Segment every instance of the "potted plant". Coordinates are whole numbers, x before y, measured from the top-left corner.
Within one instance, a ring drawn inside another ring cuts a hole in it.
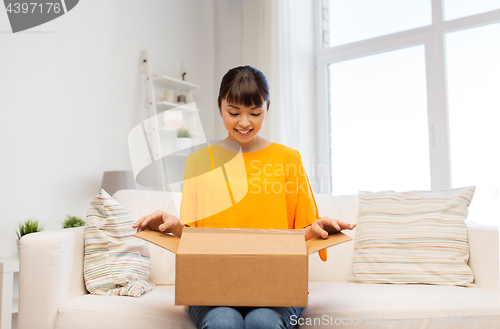
[[[178,151],[180,151],[188,149],[192,147],[192,140],[191,135],[188,128],[181,128],[177,130],[176,149]]]
[[[66,218],[63,222],[63,228],[71,228],[76,227],[85,226],[85,222],[81,217],[73,216],[72,216],[68,214]]]
[[[17,245],[18,247],[18,253],[19,255],[20,240],[23,236],[32,233],[39,232],[43,230],[43,226],[40,226],[38,220],[33,220],[29,219],[22,223],[18,223],[18,229],[16,233],[18,237]]]

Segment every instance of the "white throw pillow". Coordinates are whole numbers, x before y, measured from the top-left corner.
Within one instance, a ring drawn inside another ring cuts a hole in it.
[[[129,213],[107,193],[102,188],[92,202],[88,210],[84,236],[85,245],[84,268],[84,275],[86,288],[91,294],[102,295],[117,295],[139,297],[152,289],[154,285],[147,281],[150,274],[150,260],[148,246],[145,241],[133,236],[136,231],[132,226],[134,222]]]
[[[355,240],[355,246],[352,269],[354,274],[347,281],[363,283],[398,283],[402,284],[415,283],[476,287],[473,282],[474,276],[468,264],[469,254],[467,227],[464,222],[468,214],[468,209],[475,190],[473,186],[448,190],[397,192],[392,191],[372,192],[359,191],[360,201]]]

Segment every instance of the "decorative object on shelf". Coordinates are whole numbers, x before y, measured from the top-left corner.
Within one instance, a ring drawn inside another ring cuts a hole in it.
[[[190,138],[191,136],[191,135],[188,128],[179,128],[177,132],[177,137],[180,138]]]
[[[181,65],[181,77],[183,81],[187,81],[187,66],[186,62],[182,62]]]
[[[124,189],[135,189],[135,182],[134,177],[132,171],[108,171],[103,173],[103,178],[101,188],[105,190],[108,194],[112,196],[116,191]]]
[[[66,218],[63,223],[63,228],[71,228],[76,227],[85,226],[85,221],[80,217],[76,216],[72,216],[68,214]]]
[[[178,95],[177,98],[177,103],[181,104],[185,104],[186,102],[186,96],[181,94],[182,95]]]
[[[193,142],[192,141],[191,135],[188,128],[181,128],[177,131],[176,148],[177,151],[181,151],[185,150],[185,152],[188,152],[188,149],[192,147]]]
[[[169,129],[177,130],[183,127],[183,118],[182,111],[180,110],[170,110],[164,112],[164,123],[166,128]]]
[[[172,90],[165,90],[164,93],[164,101],[172,103],[174,103],[176,98],[175,96],[175,92]]]

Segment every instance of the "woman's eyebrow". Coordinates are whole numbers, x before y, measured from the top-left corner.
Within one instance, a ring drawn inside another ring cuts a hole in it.
[[[240,108],[234,105],[228,104],[227,107],[230,107],[236,109],[240,109]],[[251,110],[260,109],[263,107],[261,106],[254,106],[256,107],[252,107]]]

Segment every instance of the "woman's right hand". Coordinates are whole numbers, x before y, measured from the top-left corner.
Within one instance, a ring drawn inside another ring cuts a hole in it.
[[[183,224],[181,222],[178,218],[165,212],[161,210],[158,210],[153,213],[149,215],[141,217],[133,226],[133,228],[137,228],[137,232],[148,230],[153,230],[167,233],[171,233],[179,237],[182,235]]]

